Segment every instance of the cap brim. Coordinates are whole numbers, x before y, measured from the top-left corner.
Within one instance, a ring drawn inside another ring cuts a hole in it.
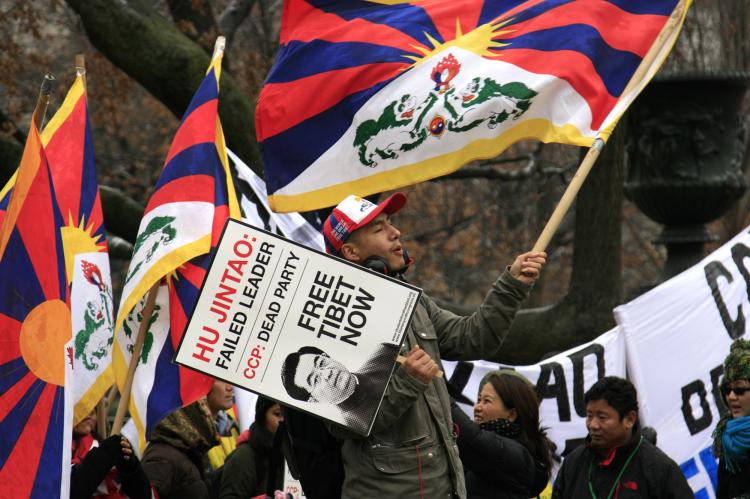
[[[371,221],[382,212],[390,215],[398,212],[406,205],[406,196],[400,192],[396,192],[390,196],[385,200],[377,205],[377,207],[352,229],[352,231],[362,227]]]

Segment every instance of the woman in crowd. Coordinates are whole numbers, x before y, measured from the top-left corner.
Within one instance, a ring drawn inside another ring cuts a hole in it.
[[[480,383],[478,399],[474,407],[474,423],[469,419],[457,405],[453,404],[453,418],[458,427],[458,444],[461,459],[465,468],[467,495],[468,499],[503,498],[527,499],[538,496],[548,484],[550,474],[553,445],[539,424],[539,400],[530,382],[513,370],[497,370],[487,374]]]
[[[248,437],[246,432],[241,435],[236,448],[228,457],[224,465],[219,492],[219,499],[246,499],[258,496],[265,496],[269,479],[274,491],[283,489],[284,470],[283,465],[283,457],[280,451],[277,456],[272,456],[272,451],[274,436],[283,418],[279,404],[263,397],[258,397],[255,409],[255,421],[251,424]]]
[[[724,377],[720,386],[723,399],[729,411],[719,422],[714,432],[714,454],[719,458],[718,481],[716,495],[717,499],[750,498],[750,341],[739,339],[732,343],[729,354],[724,361]]]
[[[112,498],[148,499],[152,497],[150,484],[137,458],[133,453],[130,442],[120,435],[114,435],[101,441],[94,434],[96,419],[95,412],[93,411],[73,428],[72,459],[70,494],[71,499]]]

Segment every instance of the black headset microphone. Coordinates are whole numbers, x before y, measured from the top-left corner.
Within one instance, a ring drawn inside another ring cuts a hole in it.
[[[394,271],[390,266],[387,260],[381,256],[373,255],[367,258],[361,265],[366,268],[387,276],[395,276],[403,274],[412,261],[408,254],[407,250],[403,247],[403,255],[405,268],[399,271]]]

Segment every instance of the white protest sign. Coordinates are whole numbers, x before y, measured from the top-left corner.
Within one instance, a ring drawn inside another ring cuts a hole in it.
[[[560,456],[578,445],[588,434],[585,423],[586,417],[583,395],[594,383],[605,376],[626,377],[626,358],[624,338],[620,329],[616,327],[592,341],[553,356],[537,364],[524,366],[507,366],[481,361],[471,363],[465,362],[443,362],[447,378],[454,387],[461,390],[462,395],[473,403],[477,400],[480,380],[490,371],[501,368],[510,368],[525,376],[535,386],[540,399],[540,419],[543,427],[547,427],[549,438],[557,445],[556,454]],[[465,403],[459,405],[472,417],[472,406]]]
[[[229,219],[175,358],[178,363],[345,426],[362,434],[368,434],[392,371],[406,329],[421,291],[417,288],[240,222]]]
[[[615,309],[615,315],[626,336],[629,374],[638,390],[641,413],[644,422],[658,430],[658,446],[680,465],[697,497],[715,497],[716,461],[711,453],[711,434],[720,416],[721,399],[719,385],[723,372],[723,361],[734,338],[748,337],[750,317],[750,233],[748,228],[696,265],[632,301]]]

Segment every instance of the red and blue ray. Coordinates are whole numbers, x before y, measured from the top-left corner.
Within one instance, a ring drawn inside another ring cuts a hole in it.
[[[80,95],[71,112],[50,137],[45,147],[48,157],[61,212],[67,224],[69,218],[77,225],[84,221],[86,228],[91,228],[91,233],[101,243],[105,242],[105,230],[95,166],[90,123],[87,111],[87,99],[85,92]],[[102,250],[106,251],[106,245],[102,244]]]
[[[488,23],[503,23],[493,40],[505,45],[491,48],[485,58],[502,60],[532,73],[552,75],[568,82],[588,103],[592,117],[591,130],[597,130],[620,97],[632,75],[677,4],[679,0],[623,0],[580,2],[569,0],[474,0],[470,1],[438,0],[388,5],[360,0],[290,0],[285,6],[279,54],[260,95],[256,115],[256,135],[262,150],[268,191],[270,195],[289,184],[335,144],[350,127],[358,110],[387,84],[409,71],[413,61],[407,57],[421,57],[438,43],[449,42],[457,37],[457,25],[463,35]]]
[[[36,129],[33,125],[19,171],[19,178],[8,209],[7,225],[0,234],[0,409],[0,482],[7,497],[56,497],[60,495],[63,449],[70,442],[62,442],[66,423],[64,405],[64,379],[46,380],[37,375],[45,365],[60,365],[64,354],[63,348],[51,348],[55,343],[36,344],[35,357],[25,357],[21,347],[24,322],[33,310],[37,314],[49,302],[62,302],[69,308],[69,297],[60,229],[63,224],[47,159]],[[53,330],[57,324],[48,323],[50,330],[34,331],[41,338],[69,334],[64,328]],[[66,319],[56,316],[49,319]]]

